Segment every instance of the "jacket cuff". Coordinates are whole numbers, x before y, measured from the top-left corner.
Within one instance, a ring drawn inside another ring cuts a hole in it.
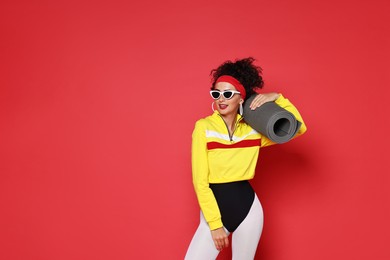
[[[277,102],[278,106],[281,102],[282,104],[285,99],[284,96],[280,93],[279,92],[279,96],[275,101],[276,104]]]
[[[223,227],[223,225],[221,219],[214,221],[212,221],[208,222],[210,230],[213,230]]]

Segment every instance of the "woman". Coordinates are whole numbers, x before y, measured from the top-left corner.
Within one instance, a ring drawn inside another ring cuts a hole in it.
[[[185,259],[193,259],[202,260],[215,259],[221,250],[229,246],[228,236],[232,232],[232,251],[233,259],[245,260],[254,258],[263,227],[263,211],[260,203],[248,180],[253,179],[260,148],[274,144],[271,140],[252,129],[241,117],[243,103],[259,89],[263,87],[263,83],[260,67],[255,66],[253,57],[234,61],[227,61],[215,69],[211,71],[212,79],[211,95],[214,100],[212,105],[215,110],[212,115],[197,121],[193,132],[192,149],[192,161],[193,183],[201,210],[200,223],[188,249]],[[299,113],[293,105],[280,94],[276,93],[257,94],[250,105],[250,109],[255,109],[265,103],[274,101],[280,106],[293,113],[298,121],[302,123],[297,135],[304,134],[306,127]]]

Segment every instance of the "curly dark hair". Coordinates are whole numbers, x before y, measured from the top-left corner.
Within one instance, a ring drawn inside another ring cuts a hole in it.
[[[212,84],[212,91],[215,87],[215,83],[218,78],[223,75],[228,75],[233,77],[237,79],[244,87],[246,91],[246,96],[245,100],[249,98],[253,94],[255,93],[255,89],[263,88],[264,83],[262,77],[262,68],[253,64],[255,59],[251,57],[241,59],[236,59],[234,62],[230,60],[226,61],[217,68],[212,70],[210,73]]]

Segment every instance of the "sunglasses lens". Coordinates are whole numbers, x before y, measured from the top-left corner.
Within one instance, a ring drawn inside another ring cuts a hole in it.
[[[212,97],[212,98],[217,99],[219,98],[221,93],[218,91],[212,91],[210,92]]]
[[[233,97],[232,96],[235,94],[231,91],[224,91],[223,94],[225,99],[229,99]]]

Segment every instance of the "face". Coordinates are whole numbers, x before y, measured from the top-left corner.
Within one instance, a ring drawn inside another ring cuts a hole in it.
[[[232,115],[236,116],[239,106],[243,101],[240,94],[234,94],[232,98],[228,99],[225,98],[224,95],[220,95],[219,99],[215,100],[215,106],[218,111],[222,116]],[[226,82],[219,82],[215,84],[214,90],[217,90],[221,92],[228,90],[230,90],[237,91],[235,87],[231,84]]]

